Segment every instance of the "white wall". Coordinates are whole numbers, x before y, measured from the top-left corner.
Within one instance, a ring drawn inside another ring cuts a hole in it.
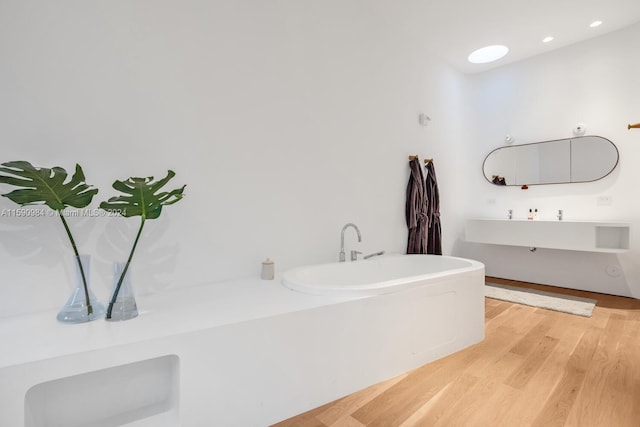
[[[337,260],[341,226],[354,221],[362,230],[363,242],[357,247],[351,230],[347,231],[347,250],[403,252],[405,248],[404,208],[408,153],[434,158],[441,189],[445,254],[451,252],[463,217],[463,199],[456,190],[469,184],[458,171],[465,167],[461,120],[465,83],[462,76],[431,58],[421,45],[420,6],[367,0],[300,2],[293,0],[137,1],[7,0],[0,3],[0,161],[27,160],[38,166],[62,166],[71,172],[76,162],[83,166],[88,182],[101,188],[91,207],[117,193],[109,187],[114,180],[135,176],[163,176],[169,168],[178,174],[166,188],[187,184],[186,198],[146,225],[133,266],[133,282],[137,292],[158,292],[166,288],[259,274],[260,262],[270,256],[280,271],[297,265]],[[71,251],[58,218],[19,218],[0,215],[0,317],[61,307],[70,292],[74,274]],[[69,218],[81,251],[93,255],[91,281],[98,296],[105,300],[111,288],[111,262],[126,258],[138,224],[138,218]],[[428,128],[419,127],[417,117],[423,111],[433,118]],[[6,198],[0,198],[0,211],[17,207]],[[2,194],[13,188],[2,185]]]
[[[594,254],[467,245],[461,240],[465,216],[505,216],[508,209],[523,217],[530,206],[538,208],[544,218],[563,208],[566,219],[611,219],[637,221],[640,205],[633,197],[638,176],[631,159],[638,158],[637,130],[626,131],[626,123],[639,121],[640,68],[633,44],[640,32],[638,26],[475,76],[461,76],[423,49],[421,17],[430,10],[424,5],[357,0],[302,4],[293,0],[139,1],[28,1],[0,2],[0,162],[24,159],[40,166],[60,165],[71,172],[76,162],[84,167],[88,182],[101,188],[91,207],[116,193],[109,188],[113,180],[134,176],[163,176],[169,168],[178,173],[168,188],[187,184],[187,198],[147,224],[132,271],[137,292],[158,292],[166,288],[259,274],[260,262],[267,257],[275,259],[278,271],[302,264],[336,260],[341,226],[355,221],[364,234],[360,246],[349,229],[346,250],[403,252],[406,238],[404,208],[408,153],[434,158],[440,187],[445,254],[468,256],[486,262],[488,274],[640,297],[640,268],[633,265],[640,249],[640,236],[634,227],[631,252],[620,255]],[[0,215],[0,317],[61,307],[68,296],[74,273],[70,249],[58,218],[19,218]],[[491,186],[481,175],[483,157],[511,133],[519,143],[568,137],[577,122],[586,123],[588,133],[610,138],[620,150],[621,162],[612,175],[596,183],[530,187],[529,191]],[[81,251],[93,255],[91,280],[98,296],[106,300],[111,288],[111,263],[126,256],[137,227],[137,218],[70,218]],[[624,275],[613,279],[603,272],[606,265],[620,266]],[[417,124],[418,113],[425,112],[433,119],[425,129]],[[596,206],[597,196],[612,196],[612,206]],[[6,198],[0,198],[0,213],[17,207]]]
[[[631,251],[621,254],[601,254],[539,249],[534,254],[523,248],[468,244],[459,240],[455,253],[485,262],[488,275],[635,297],[640,299],[640,267],[637,262],[640,251],[640,203],[637,198],[640,173],[635,161],[640,157],[640,131],[627,129],[627,124],[640,121],[640,56],[637,52],[637,41],[640,37],[640,24],[626,29],[472,77],[468,114],[475,130],[469,133],[469,153],[475,166],[466,176],[468,195],[465,210],[467,217],[506,218],[508,209],[514,209],[514,217],[525,218],[529,208],[537,208],[543,219],[554,219],[558,209],[563,209],[565,219],[602,219],[632,222]],[[506,134],[514,135],[517,144],[571,137],[573,127],[578,123],[585,123],[588,134],[600,135],[614,142],[620,151],[620,163],[611,175],[594,183],[531,186],[525,192],[517,187],[499,187],[489,184],[482,176],[480,166],[487,153],[503,144]],[[612,277],[604,273],[607,266],[620,267],[621,276]],[[598,205],[599,196],[609,196],[612,202],[610,206]]]

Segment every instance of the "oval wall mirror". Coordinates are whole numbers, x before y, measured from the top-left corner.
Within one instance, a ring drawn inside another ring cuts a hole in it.
[[[486,179],[493,184],[507,186],[514,186],[548,184],[588,182],[595,181],[603,178],[613,171],[618,163],[619,155],[617,147],[608,139],[598,136],[583,136],[572,138],[501,147],[490,152],[485,159],[483,165],[483,172]]]

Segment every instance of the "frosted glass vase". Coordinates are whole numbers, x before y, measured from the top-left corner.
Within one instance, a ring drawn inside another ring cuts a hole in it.
[[[131,283],[131,270],[128,269],[118,291],[115,301],[111,305],[111,300],[107,312],[106,321],[120,321],[132,319],[138,316],[137,303],[136,305],[135,297]],[[115,292],[119,281],[126,264],[123,262],[118,262],[113,264],[114,284],[113,292]]]
[[[57,315],[57,320],[66,323],[84,323],[104,317],[105,308],[95,297],[89,285],[90,271],[90,255],[81,255],[79,256],[87,283],[87,288],[91,310],[90,314],[87,304],[84,284],[80,268],[77,258],[74,258],[75,272],[75,287],[67,302],[62,308]]]

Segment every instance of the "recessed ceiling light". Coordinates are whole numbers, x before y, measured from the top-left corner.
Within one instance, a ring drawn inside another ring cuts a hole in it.
[[[590,24],[591,29],[592,28],[597,27],[601,25],[602,23],[602,21],[598,20],[595,21]]]
[[[508,48],[503,45],[491,45],[478,49],[471,53],[468,57],[468,61],[472,63],[486,63],[495,61],[505,56],[508,52]]]
[[[553,41],[554,39],[554,37],[550,36],[545,37],[542,41],[544,42],[542,43],[547,43]]]

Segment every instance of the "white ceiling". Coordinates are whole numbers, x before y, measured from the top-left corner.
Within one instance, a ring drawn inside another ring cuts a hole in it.
[[[463,73],[480,72],[614,31],[640,22],[640,0],[428,0],[423,3],[420,19],[425,36],[426,47]],[[474,49],[493,44],[504,44],[511,50],[503,59],[487,64],[470,64],[466,58]],[[603,25],[590,29],[589,23],[600,19]],[[554,39],[551,43],[543,43],[542,38],[553,35]]]

